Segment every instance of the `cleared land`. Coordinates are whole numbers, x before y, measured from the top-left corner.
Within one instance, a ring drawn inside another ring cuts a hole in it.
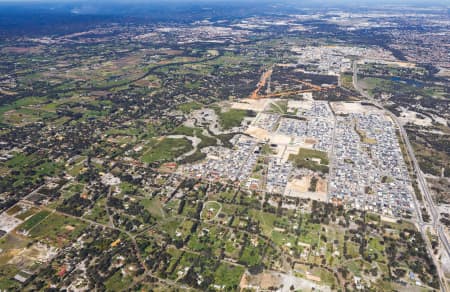
[[[291,154],[288,159],[293,162],[296,167],[301,168],[306,168],[315,171],[320,171],[324,173],[328,173],[328,167],[329,161],[326,153],[321,151],[310,149],[300,148],[297,155]]]

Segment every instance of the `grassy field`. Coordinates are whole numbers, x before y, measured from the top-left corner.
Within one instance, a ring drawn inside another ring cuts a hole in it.
[[[260,261],[262,260],[260,252],[258,249],[250,245],[249,245],[244,248],[244,249],[240,258],[239,261],[247,266],[252,266],[257,265],[262,262]]]
[[[204,221],[205,219],[208,220],[215,218],[215,217],[221,208],[221,204],[217,202],[213,201],[209,201],[204,204],[203,210],[201,216],[201,217]]]
[[[184,126],[180,126],[175,129],[172,133],[176,135],[184,135],[194,137],[194,136],[201,139],[201,141],[198,146],[199,150],[200,149],[210,146],[214,146],[218,144],[216,138],[204,135],[203,130],[199,128],[195,128]]]
[[[17,218],[21,220],[24,220],[32,215],[33,215],[39,210],[36,208],[32,207],[25,211],[14,216]]]
[[[360,140],[362,143],[371,144],[375,144],[378,142],[375,139],[367,137],[366,133],[362,130],[358,128],[355,125],[355,130],[360,138]]]
[[[13,278],[19,270],[15,265],[3,265],[5,266],[0,265],[0,290],[3,291],[20,291],[21,286],[20,283],[15,280],[13,280]]]
[[[208,232],[204,233],[201,229],[194,234],[192,234],[188,243],[188,247],[193,250],[199,252],[204,251],[210,249],[216,256],[220,256],[221,249],[225,244],[225,239],[227,235],[227,231],[219,227],[208,226]]]
[[[159,198],[155,198],[149,199],[150,198],[145,198],[140,201],[140,204],[153,216],[159,219],[165,217],[165,212],[164,212],[162,203]]]
[[[237,267],[222,263],[221,263],[214,273],[214,283],[218,285],[222,285],[225,286],[225,289],[236,289],[239,283],[241,277],[244,272],[244,268],[242,267]]]
[[[342,74],[341,75],[341,82],[342,86],[348,89],[354,90],[353,83],[353,74],[348,73],[344,73]]]
[[[21,269],[15,264],[7,264],[17,254],[17,250],[26,248],[27,244],[31,243],[29,239],[23,236],[16,235],[15,233],[10,233],[0,239],[0,248],[3,252],[0,252],[0,291],[21,291],[21,286],[19,282],[13,280],[14,275],[16,275]]]
[[[122,291],[124,290],[131,285],[132,281],[132,277],[128,276],[123,276],[121,270],[118,270],[114,275],[107,279],[105,283],[106,291]]]
[[[301,231],[298,240],[303,243],[309,244],[313,244],[317,242],[318,242],[318,234],[320,229],[320,225],[318,224],[306,223],[304,222],[300,227]]]
[[[311,272],[314,275],[320,277],[321,281],[322,282],[327,285],[330,286],[336,285],[336,279],[332,273],[324,269],[315,267]]]
[[[70,241],[76,238],[81,234],[83,230],[87,225],[85,223],[73,218],[54,213],[45,218],[45,224],[37,224],[30,232],[30,237],[36,239],[41,240],[53,246],[61,247]]]
[[[172,219],[165,220],[160,223],[160,229],[163,230],[172,237],[174,237],[178,226],[179,226],[182,220],[183,219],[175,218],[170,218]]]
[[[20,153],[16,153],[13,158],[12,158],[5,163],[5,165],[11,168],[20,168],[27,167],[32,160],[33,156],[31,155],[27,156],[27,155]]]
[[[12,216],[13,215],[17,213],[22,210],[21,206],[17,205],[15,205],[6,212],[7,214]]]
[[[183,125],[174,129],[173,133],[171,134],[178,135],[195,136],[199,131],[201,129],[190,127],[188,127]]]
[[[17,173],[14,176],[14,181],[13,186],[16,187],[32,182],[36,183],[36,182],[41,180],[45,176],[52,176],[59,173],[62,169],[62,165],[51,161],[39,155],[35,154],[26,155],[22,153],[16,153],[13,158],[7,161],[4,165]]]
[[[223,129],[227,130],[236,127],[240,126],[245,117],[254,116],[255,114],[254,112],[245,110],[234,109],[230,109],[226,111],[220,111],[222,110],[218,107],[214,107],[215,112],[218,116],[220,125]]]
[[[145,152],[142,157],[142,160],[147,163],[172,161],[179,156],[193,149],[191,142],[185,138],[178,139],[170,138],[163,138],[163,140],[159,141],[152,145],[150,149]]]
[[[289,156],[289,160],[293,161],[294,165],[299,168],[305,168],[310,169],[314,171],[320,171],[324,173],[328,173],[328,167],[329,161],[326,152],[310,149],[300,148],[298,154],[292,154]],[[314,159],[320,159],[320,164],[312,160]]]
[[[106,198],[102,198],[97,201],[96,202],[94,206],[84,217],[87,219],[104,224],[108,224],[109,223],[109,219],[106,210]]]
[[[283,100],[270,104],[270,111],[281,114],[287,114],[288,110],[288,101],[286,100]]]
[[[44,103],[48,102],[48,99],[44,97],[34,97],[30,97],[22,98],[10,104],[2,105],[0,108],[0,122],[8,122],[8,118],[5,118],[5,113],[11,111],[19,111],[25,109],[25,107]]]
[[[365,77],[357,81],[361,86],[366,89],[369,94],[373,95],[385,92],[386,93],[391,93],[396,95],[400,94],[405,95],[432,97],[442,98],[443,94],[443,88],[435,86],[428,86],[418,87],[408,84],[404,82],[391,80],[390,78],[385,78]]]
[[[179,258],[181,257],[182,253],[183,252],[173,247],[168,247],[167,252],[171,256],[170,263],[167,269],[166,269],[167,271],[171,271],[175,269]]]
[[[177,106],[177,109],[181,111],[186,114],[187,114],[195,110],[201,109],[203,107],[200,103],[194,102],[186,102],[188,103],[184,103]]]
[[[50,215],[50,212],[45,210],[37,213],[23,223],[19,226],[19,230],[25,230],[27,231],[34,227],[37,224],[43,220],[48,216]]]
[[[9,251],[11,250],[25,248],[30,241],[27,237],[21,236],[14,233],[9,233],[0,239],[0,249],[2,249],[2,252],[0,254],[0,266],[3,265],[7,264],[8,261],[13,257],[14,253],[10,253]]]
[[[254,210],[252,209],[250,212],[251,217],[257,220],[261,223],[262,233],[267,236],[270,236],[274,227],[274,223],[277,217],[275,214]]]

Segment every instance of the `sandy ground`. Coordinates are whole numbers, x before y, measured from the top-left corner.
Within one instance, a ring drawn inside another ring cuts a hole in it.
[[[284,162],[288,160],[290,155],[292,154],[296,155],[301,147],[300,145],[292,145],[294,146],[288,145],[290,146],[286,146],[283,153],[282,154],[282,159]]]
[[[245,98],[238,101],[236,101],[231,104],[231,108],[236,109],[248,110],[252,110],[256,112],[261,112],[265,110],[271,110],[271,104],[275,104],[275,103],[280,101],[282,99],[276,98],[261,98],[257,99]],[[313,100],[311,92],[305,92],[300,94],[304,100],[288,100],[288,111],[293,111],[296,109],[302,109],[309,110],[312,106]]]
[[[432,119],[428,117],[421,115],[420,116],[424,118],[419,118],[417,113],[413,111],[402,109],[402,111],[400,115],[400,120],[404,123],[412,123],[417,125],[426,127],[431,126],[432,126]]]
[[[252,126],[249,126],[245,133],[250,135],[255,138],[262,141],[268,140],[270,136],[270,134],[267,130]]]
[[[284,154],[286,150],[287,145],[277,145],[276,147],[272,147],[270,148],[274,151],[273,152],[272,156],[278,159],[284,159]],[[284,161],[286,160],[282,160]]]
[[[450,77],[450,69],[440,68],[440,70],[437,75],[437,76],[446,77]]]
[[[327,180],[319,179],[317,186],[317,192],[312,192],[308,191],[310,186],[311,176],[305,176],[300,179],[294,179],[288,182],[286,186],[284,195],[286,196],[299,198],[316,200],[326,202],[327,200]]]
[[[0,94],[7,95],[15,95],[16,93],[12,91],[7,90],[0,88]]]
[[[396,223],[398,219],[393,218],[382,215],[381,216],[381,220],[387,222],[392,223]]]
[[[302,95],[303,99],[311,101],[313,100],[313,97],[312,92],[304,92],[306,93],[302,93]]]
[[[289,100],[288,103],[288,107],[289,111],[293,111],[296,109],[303,109],[307,110],[311,109],[313,102],[312,97],[311,99],[301,100]]]
[[[290,136],[279,134],[271,134],[269,140],[270,138],[270,143],[275,144],[283,145],[287,145],[291,143],[292,140]]]
[[[450,278],[450,259],[446,253],[444,252],[443,251],[441,259],[443,270],[446,276]]]
[[[414,68],[417,66],[414,63],[402,61],[396,61],[394,62],[386,62],[387,64],[391,64],[396,65],[400,67],[407,68]]]
[[[255,99],[256,99],[260,98],[259,93],[261,90],[265,85],[267,81],[270,77],[272,75],[273,69],[274,68],[271,68],[266,71],[262,73],[260,80],[257,85],[256,89],[254,90],[250,96],[250,98]]]
[[[377,110],[377,108],[370,106],[365,106],[358,102],[331,102],[330,104],[332,109],[333,109],[336,114],[360,113],[366,113],[375,110]]]
[[[436,122],[442,125],[446,126],[447,124],[447,120],[444,118],[436,115],[432,115],[432,116],[435,121]]]
[[[6,232],[9,232],[15,228],[22,223],[22,220],[20,220],[14,217],[8,215],[4,212],[5,213],[0,214],[0,230],[2,230]]]
[[[57,249],[40,243],[37,243],[27,248],[17,250],[17,254],[10,260],[9,259],[8,264],[12,264],[21,266],[24,265],[25,267],[34,263],[37,262],[45,263],[54,257],[57,253]]]
[[[307,145],[309,145],[309,147],[312,147],[317,141],[313,138],[305,138],[304,140],[304,144]]]
[[[257,112],[261,112],[265,110],[270,104],[271,103],[276,101],[276,99],[255,99],[245,98],[233,103],[232,102],[231,108],[236,109],[248,110],[252,110]]]
[[[327,195],[326,193],[310,192],[299,192],[291,191],[290,189],[286,188],[284,195],[288,197],[300,198],[303,199],[308,199],[324,202],[328,201],[327,200]]]
[[[307,192],[310,185],[310,183],[311,177],[307,176],[305,176],[300,179],[297,179],[295,178],[287,183],[286,190],[286,191],[293,192]]]
[[[302,148],[312,149],[313,146],[316,142],[316,140],[307,138],[299,137],[293,137],[295,138],[291,138],[291,140],[289,144],[281,144],[283,143],[278,144],[281,152],[280,151],[281,156],[279,157],[283,159],[283,161],[287,161],[289,157],[290,154],[298,154],[299,149]]]
[[[276,291],[286,292],[290,291],[291,286],[294,286],[295,291],[331,291],[330,287],[323,285],[318,284],[310,280],[302,278],[297,277],[291,274],[285,274],[277,272],[266,272],[258,275],[254,275],[244,274],[243,278],[241,279],[240,288],[252,287],[253,288],[259,287],[260,290],[266,290],[272,287],[277,287]]]
[[[327,191],[327,186],[328,188],[327,180],[320,178],[319,179],[317,183],[316,190],[319,193],[325,193],[326,195]]]
[[[42,52],[43,48],[41,46],[23,47],[16,47],[10,46],[12,47],[5,47],[0,50],[3,53],[8,53],[23,54],[34,53],[38,53]]]

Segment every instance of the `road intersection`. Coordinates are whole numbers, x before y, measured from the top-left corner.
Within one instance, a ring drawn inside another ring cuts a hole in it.
[[[412,164],[415,175],[416,175],[419,188],[425,200],[424,204],[427,210],[431,215],[431,223],[424,222],[421,212],[420,204],[416,196],[414,196],[414,202],[416,210],[417,220],[417,224],[424,240],[425,240],[430,255],[433,259],[437,268],[441,285],[441,291],[449,291],[444,274],[438,263],[438,259],[434,254],[431,244],[426,232],[426,227],[429,226],[433,227],[448,257],[450,258],[450,244],[441,225],[439,220],[440,215],[435,205],[423,173],[421,170],[406,132],[402,124],[394,114],[374,99],[358,85],[358,73],[357,62],[353,62],[353,87],[366,99],[385,112],[394,122],[399,130],[400,136],[406,147],[407,153]]]

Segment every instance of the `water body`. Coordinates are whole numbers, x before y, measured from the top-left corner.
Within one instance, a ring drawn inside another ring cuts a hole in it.
[[[421,88],[424,87],[424,83],[413,79],[410,79],[398,77],[396,76],[397,77],[392,77],[391,80],[392,81],[398,82],[405,83],[412,86]]]

